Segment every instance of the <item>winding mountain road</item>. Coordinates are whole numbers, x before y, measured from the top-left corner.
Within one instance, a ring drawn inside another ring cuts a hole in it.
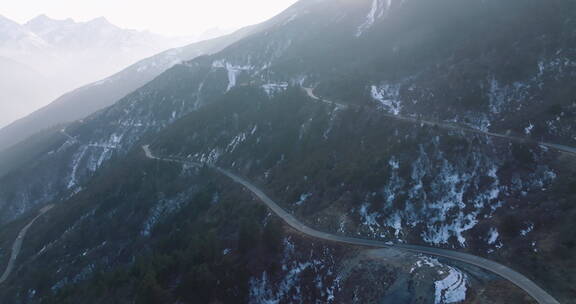
[[[322,98],[315,95],[314,90],[313,88],[309,88],[303,87],[303,89],[307,94],[309,97],[317,101],[322,102],[327,104],[336,106],[336,108],[341,109],[345,109],[349,108],[349,105],[344,104],[335,102],[328,100]]]
[[[305,225],[288,212],[281,207],[256,186],[247,180],[227,170],[213,165],[187,161],[180,161],[174,158],[163,158],[155,156],[147,144],[143,149],[147,158],[160,161],[175,162],[184,163],[195,166],[208,166],[226,176],[242,186],[251,192],[257,197],[270,209],[287,224],[299,232],[318,239],[334,242],[357,246],[365,246],[379,248],[393,248],[416,253],[441,257],[470,264],[481,268],[498,275],[511,282],[526,292],[540,304],[558,304],[560,303],[536,284],[526,277],[510,268],[496,262],[480,257],[465,253],[450,250],[413,245],[399,244],[392,244],[382,241],[342,236],[319,231]]]
[[[29,229],[35,222],[39,218],[54,207],[53,205],[48,205],[41,209],[38,215],[28,223],[25,227],[21,229],[16,239],[13,244],[9,261],[3,274],[0,278],[0,284],[4,283],[7,279],[11,273],[15,265],[15,263],[20,253],[23,242],[26,235]]]
[[[382,113],[386,117],[398,120],[405,121],[416,124],[419,124],[446,129],[478,134],[511,140],[511,141],[533,143],[548,148],[576,156],[576,148],[563,145],[537,141],[525,138],[517,137],[496,133],[479,130],[465,126],[448,123],[445,122],[429,121],[419,119],[405,116]],[[304,87],[302,88],[308,96],[314,100],[328,104],[334,105],[340,109],[346,109],[352,106],[339,103],[324,99],[316,95],[313,88],[308,88]]]

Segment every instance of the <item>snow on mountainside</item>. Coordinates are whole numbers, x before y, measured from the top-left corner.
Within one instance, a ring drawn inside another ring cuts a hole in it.
[[[15,55],[15,52],[20,52],[26,54],[34,53],[35,52],[48,50],[52,47],[47,42],[34,33],[24,28],[24,27],[17,23],[0,15],[0,53],[4,55]]]
[[[148,133],[154,134],[190,112],[219,98],[236,85],[241,85],[247,68],[227,60],[228,64],[220,65],[214,64],[219,58],[227,55],[227,50],[233,49],[241,55],[252,49],[245,49],[245,38],[255,36],[260,40],[272,29],[287,27],[291,15],[295,10],[301,15],[307,15],[309,21],[313,16],[304,9],[311,7],[318,9],[313,3],[305,1],[297,4],[286,12],[262,24],[246,28],[228,36],[192,45],[181,50],[195,52],[197,46],[205,47],[206,51],[200,52],[211,53],[224,49],[219,56],[202,56],[187,63],[175,66],[146,85],[123,98],[113,106],[95,114],[86,119],[78,128],[79,132],[85,132],[84,137],[73,140],[69,138],[57,148],[35,161],[32,167],[27,166],[21,174],[30,174],[31,170],[44,172],[28,182],[19,185],[13,183],[19,179],[5,176],[7,184],[14,185],[0,190],[0,222],[13,219],[31,208],[58,197],[66,197],[66,193],[81,189],[79,185],[92,177],[96,170],[115,155],[125,155],[141,137]],[[171,65],[178,50],[172,50],[139,63],[120,73],[114,77],[127,73],[130,81],[138,78],[134,77],[161,62]],[[82,89],[92,93],[92,89],[111,84],[114,89],[125,84],[121,81],[110,81],[106,80]],[[264,51],[263,58],[277,58],[287,46],[281,44],[280,49],[270,48]],[[62,99],[44,110],[57,112],[66,99]],[[122,142],[111,144],[110,138],[122,138]],[[101,147],[115,146],[113,152]],[[78,101],[72,107],[84,107]],[[90,165],[102,157],[103,161],[97,161],[98,166]],[[257,65],[261,67],[266,64],[261,61]],[[12,125],[2,131],[11,130]],[[293,83],[299,83],[295,77]],[[109,100],[112,104],[116,100]]]
[[[357,37],[361,36],[364,32],[374,25],[375,22],[379,19],[385,17],[385,15],[389,13],[392,5],[392,0],[373,0],[372,6],[368,14],[364,23],[360,25],[356,34]]]
[[[183,178],[197,171],[185,166],[163,171],[159,162],[142,160],[141,145],[149,145],[159,155],[218,165],[250,179],[305,223],[317,229],[341,234],[396,242],[458,249],[497,260],[529,276],[560,299],[572,299],[575,275],[567,271],[575,256],[574,214],[574,157],[521,140],[468,131],[469,126],[502,133],[515,128],[543,139],[558,139],[568,142],[574,116],[572,51],[574,44],[571,9],[575,4],[567,0],[535,1],[528,7],[523,0],[487,0],[333,1],[303,0],[254,31],[217,52],[175,65],[147,84],[107,108],[61,130],[59,136],[43,154],[0,178],[0,223],[21,218],[35,208],[54,202],[66,207],[85,204],[82,217],[65,217],[51,239],[62,245],[69,230],[80,238],[76,223],[106,223],[126,227],[120,219],[134,220],[138,237],[154,237],[154,229],[162,226],[163,218],[178,214],[190,187],[185,190],[166,189],[165,194],[154,181],[144,187],[155,195],[141,195],[137,184],[168,172]],[[318,272],[333,272],[332,268],[304,260],[293,263],[287,259],[280,270],[287,278],[273,284],[271,271],[261,268],[247,280],[252,301],[284,300],[293,289],[299,299],[301,279]],[[476,279],[455,268],[444,268],[429,290],[437,303],[467,300],[469,287]],[[55,261],[54,269],[64,268],[52,291],[87,280],[87,274],[94,273],[92,259],[78,259],[82,269]],[[39,255],[66,256],[65,244],[56,252],[47,244],[37,244]],[[98,262],[105,267],[135,258],[102,255]],[[340,290],[332,278],[329,287],[321,280],[324,301]],[[127,170],[112,183],[104,173],[124,170],[127,163],[144,170]],[[128,233],[114,243],[113,252],[125,252]],[[133,68],[138,74],[155,67],[154,60]],[[457,127],[449,128],[423,121],[454,123]],[[534,29],[541,35],[541,45],[534,46]],[[210,205],[218,207],[218,195],[211,195]],[[542,17],[536,27],[524,21]],[[13,296],[22,298],[26,292],[18,290]],[[143,198],[148,212],[140,212]],[[227,246],[217,251],[230,254]],[[105,81],[90,87],[107,86]],[[242,199],[231,205],[242,206]]]

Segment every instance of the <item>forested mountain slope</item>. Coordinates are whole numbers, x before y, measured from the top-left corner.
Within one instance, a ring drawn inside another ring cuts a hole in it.
[[[160,155],[226,168],[253,181],[309,226],[332,233],[461,250],[498,261],[520,271],[564,303],[572,303],[575,296],[573,267],[576,239],[573,229],[576,167],[574,155],[522,140],[529,139],[574,146],[573,66],[574,30],[574,2],[565,0],[461,1],[452,0],[356,1],[302,0],[246,37],[219,52],[179,64],[102,111],[60,130],[61,138],[52,140],[47,153],[11,170],[0,179],[0,222],[13,223],[48,203],[58,204],[45,222],[39,222],[32,244],[1,297],[18,300],[27,297],[31,303],[74,301],[94,291],[94,304],[110,298],[143,302],[147,294],[153,303],[193,302],[196,296],[209,301],[261,303],[267,301],[361,303],[386,299],[400,303],[487,302],[505,303],[529,301],[490,275],[449,261],[416,261],[408,265],[357,273],[359,280],[383,285],[367,285],[373,294],[349,285],[355,274],[347,265],[368,265],[326,244],[315,243],[315,253],[293,264],[294,236],[278,234],[265,210],[250,209],[252,199],[209,169],[146,160],[141,148],[147,144]],[[424,265],[451,267],[433,271],[419,279],[414,270]],[[40,263],[59,272],[55,277],[36,276]],[[273,250],[284,253],[284,264],[273,267],[264,262],[278,257]],[[510,136],[498,137],[468,130],[472,128]],[[308,238],[298,236],[298,244],[311,244]],[[469,287],[445,291],[443,285]],[[408,281],[436,283],[424,287]],[[319,290],[305,289],[314,281]],[[447,278],[459,280],[438,284]]]

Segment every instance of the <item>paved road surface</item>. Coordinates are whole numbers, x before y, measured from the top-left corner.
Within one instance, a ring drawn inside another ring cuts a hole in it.
[[[416,253],[436,256],[467,263],[489,271],[498,275],[508,280],[525,291],[535,299],[539,304],[558,304],[560,303],[529,279],[521,274],[501,264],[476,256],[451,250],[412,245],[400,244],[392,244],[381,241],[341,236],[319,231],[305,225],[281,207],[256,186],[247,180],[227,170],[214,166],[206,164],[226,176],[245,187],[256,196],[287,224],[298,231],[312,237],[324,240],[358,246],[366,246],[380,248],[394,248]],[[151,152],[149,146],[144,146],[143,149],[147,157],[151,159],[163,161],[176,162],[177,160],[173,158],[164,159],[156,156]],[[203,164],[191,162],[181,161],[180,162],[198,166]]]
[[[443,122],[426,121],[410,117],[388,114],[382,114],[385,116],[393,119],[435,127],[440,127],[446,129],[461,131],[472,133],[481,134],[489,136],[507,139],[512,141],[533,143],[545,147],[565,153],[571,154],[576,156],[576,148],[562,145],[544,142],[540,142],[524,138],[483,131],[465,126]],[[309,97],[317,101],[329,104],[335,105],[343,110],[351,106],[334,102],[319,97],[314,93],[313,88],[303,88]]]
[[[9,261],[5,270],[3,274],[0,278],[0,284],[6,281],[13,269],[17,258],[21,250],[22,244],[25,237],[29,229],[39,217],[40,217],[54,207],[52,205],[48,205],[40,210],[40,213],[33,219],[23,228],[22,228],[13,244]]]

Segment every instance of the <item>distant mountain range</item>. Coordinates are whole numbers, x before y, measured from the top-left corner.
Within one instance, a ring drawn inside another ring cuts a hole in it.
[[[84,84],[103,78],[141,59],[184,43],[179,39],[166,37],[148,32],[122,29],[112,24],[102,17],[86,22],[76,22],[72,19],[60,20],[51,19],[45,15],[41,15],[22,25],[0,16],[0,55],[22,62],[33,67],[48,76],[57,76],[65,78],[60,85],[63,89],[72,89]]]
[[[59,95],[88,83],[99,80],[112,74],[139,60],[176,46],[183,45],[187,42],[179,38],[170,38],[144,31],[126,30],[113,25],[104,18],[99,18],[86,22],[76,22],[71,19],[57,20],[41,15],[24,24],[19,24],[0,15],[0,56],[18,62],[31,68],[44,78],[44,89],[29,84],[34,80],[17,83],[15,87],[27,87],[35,92],[32,97],[15,93],[10,97],[13,105],[16,101],[22,109],[27,109],[27,113],[50,101]],[[0,127],[5,125],[6,121],[22,117],[22,111],[17,111],[11,116],[4,115],[4,122],[0,122]],[[3,76],[0,80],[0,85],[6,86],[20,78],[10,79]],[[7,100],[3,93],[0,102]]]
[[[9,147],[44,129],[60,124],[74,121],[85,117],[99,110],[111,105],[119,99],[142,86],[174,65],[200,56],[217,52],[255,31],[259,26],[250,26],[225,36],[195,43],[182,47],[172,49],[142,60],[109,77],[76,89],[63,95],[48,105],[13,123],[0,129],[0,151]]]

